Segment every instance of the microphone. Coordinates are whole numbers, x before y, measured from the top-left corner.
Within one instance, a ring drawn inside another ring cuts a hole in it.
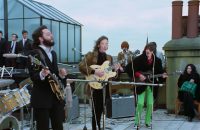
[[[5,53],[4,52],[3,57],[10,58],[16,58],[21,57],[28,58],[28,56],[23,55],[19,54],[9,53]]]
[[[72,48],[72,51],[77,52],[81,54],[83,53],[75,48]]]
[[[59,65],[65,65],[69,67],[76,68],[76,66],[74,65],[65,64],[61,63],[56,63]]]

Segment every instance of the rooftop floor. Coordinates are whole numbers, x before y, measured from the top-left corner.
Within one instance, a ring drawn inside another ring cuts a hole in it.
[[[184,116],[179,115],[177,116],[173,114],[167,114],[167,111],[164,109],[159,109],[153,112],[152,130],[200,130],[200,120],[196,118],[194,118],[192,122],[188,122],[186,117]],[[134,128],[134,117],[130,117],[126,118],[122,118],[114,119],[106,118],[106,125],[105,123],[106,130],[110,129],[111,130],[133,130]],[[72,120],[69,122],[64,124],[64,126],[65,130],[83,130],[84,126],[84,105],[80,105],[80,114],[79,118]],[[87,115],[86,120],[86,124],[87,130],[91,130],[91,110],[90,106],[87,105],[86,110]],[[144,124],[145,110],[142,115],[141,124],[140,130],[146,130],[149,128],[146,128]]]

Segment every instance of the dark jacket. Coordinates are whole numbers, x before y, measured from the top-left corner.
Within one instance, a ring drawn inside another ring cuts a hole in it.
[[[1,38],[0,41],[0,59],[1,63],[0,61],[0,67],[4,65],[5,65],[5,58],[3,56],[4,53],[6,53],[6,40],[3,38]]]
[[[33,40],[27,39],[24,46],[23,45],[23,40],[21,40],[19,41],[19,45],[18,49],[19,53],[21,53],[27,55],[28,54],[31,49],[32,51],[32,41]]]
[[[133,64],[134,72],[152,72],[153,68],[153,62],[152,64],[148,64],[147,61],[147,57],[145,53],[142,54],[134,59]],[[163,72],[161,60],[159,58],[155,57],[155,63],[154,70],[154,74],[162,74]],[[131,79],[133,79],[133,76],[132,63],[130,63],[126,66],[126,70],[125,70]],[[145,90],[147,86],[143,85],[145,86],[137,86],[137,94],[140,94],[145,91]],[[163,79],[161,78],[157,78],[159,79],[154,79],[155,82],[153,83],[158,83],[163,82]],[[141,82],[140,80],[139,82]]]
[[[93,65],[97,65],[98,63],[97,64],[98,60],[98,54],[100,54],[96,51],[92,52],[88,52],[85,56],[83,60],[79,63],[79,69],[82,74],[86,76],[87,76],[87,71],[89,75],[92,74],[94,74],[94,72],[92,68],[89,66]],[[90,89],[89,85],[87,83],[86,88],[86,94],[89,96],[91,96]],[[107,97],[110,97],[110,87],[106,87],[106,93]],[[109,60],[112,65],[112,58],[111,56],[106,54],[106,60]]]
[[[40,75],[39,74],[42,68],[41,66],[35,66],[34,64],[30,64],[32,65],[29,65],[29,72],[31,79],[33,82],[33,87],[31,97],[31,105],[36,108],[50,108],[53,106],[51,105],[59,104],[60,101],[57,99],[56,95],[52,92],[51,87],[49,83],[49,81],[47,77],[43,80],[40,79]],[[52,73],[56,74],[58,77],[58,72],[57,59],[56,52],[54,51],[52,51],[52,56],[53,60],[52,63],[43,49],[39,47],[39,48],[44,56],[46,64],[51,72]],[[31,50],[31,55],[36,57],[38,60],[42,61],[39,53],[35,50],[33,50],[32,52]],[[43,63],[44,65],[44,62]]]
[[[178,80],[178,83],[177,84],[179,88],[180,89],[182,85],[185,81],[191,81],[189,80],[194,79],[194,83],[198,84],[197,85],[196,91],[195,94],[196,100],[197,98],[200,102],[200,77],[198,73],[195,73],[191,74],[181,74]]]

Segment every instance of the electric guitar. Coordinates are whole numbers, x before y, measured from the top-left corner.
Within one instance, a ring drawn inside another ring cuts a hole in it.
[[[51,89],[56,96],[58,100],[64,100],[64,87],[63,85],[56,75],[56,74],[50,72],[48,76],[47,76],[49,83],[51,87]],[[34,57],[30,55],[28,57],[30,58],[32,65],[42,66],[44,69],[48,69],[47,68],[41,61]]]
[[[149,72],[142,72],[140,73],[146,77],[146,80],[143,82],[147,82],[152,83],[153,81],[152,82],[153,78],[156,79],[158,79],[158,78],[163,76],[163,74],[157,74],[153,75],[151,71],[147,71]],[[179,75],[182,74],[182,71],[174,71],[176,72],[168,73],[167,72],[167,76]],[[141,82],[139,78],[136,78],[136,82],[139,81]]]
[[[108,81],[109,78],[115,77],[117,73],[112,71],[113,67],[114,66],[110,66],[110,61],[106,60],[108,61],[103,61],[105,62],[101,65],[91,65],[90,67],[95,70],[100,70],[104,71],[104,75],[101,77],[100,77],[96,75],[92,74],[88,76],[86,76],[86,79],[89,80],[97,81],[98,82],[89,82],[90,87],[94,88],[95,89],[102,89],[103,87],[101,83],[99,82],[98,81]],[[116,63],[120,63],[125,61],[123,60],[119,61]]]

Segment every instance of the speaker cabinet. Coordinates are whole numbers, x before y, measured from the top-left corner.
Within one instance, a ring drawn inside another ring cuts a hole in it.
[[[110,118],[115,118],[128,117],[135,116],[135,101],[134,96],[112,96],[111,100],[108,100],[107,103],[107,117]]]

